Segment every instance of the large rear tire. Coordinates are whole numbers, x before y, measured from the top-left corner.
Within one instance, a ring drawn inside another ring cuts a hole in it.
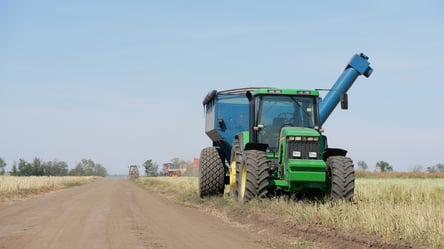
[[[354,167],[352,160],[350,158],[343,156],[330,156],[327,160],[327,176],[329,181],[330,187],[330,191],[329,195],[332,200],[337,200],[341,199],[349,201],[353,199],[354,193],[354,184],[355,180]]]
[[[225,178],[224,169],[224,163],[221,155],[218,149],[214,147],[205,148],[201,151],[199,167],[198,184],[198,193],[201,198],[206,196],[223,195],[224,191],[224,176]]]
[[[245,202],[250,200],[254,198],[259,198],[264,197],[268,194],[269,182],[269,161],[267,157],[266,152],[257,150],[248,150],[243,152],[243,161],[242,166],[240,172],[240,185],[238,194],[238,198],[239,202]]]

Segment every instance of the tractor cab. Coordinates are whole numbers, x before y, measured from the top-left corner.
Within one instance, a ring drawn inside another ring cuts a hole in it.
[[[250,119],[254,121],[251,133],[253,137],[250,141],[268,145],[266,153],[277,154],[279,150],[279,142],[283,130],[288,129],[293,130],[295,129],[286,127],[298,127],[314,129],[319,129],[318,114],[318,106],[317,101],[319,94],[317,91],[296,90],[282,89],[259,89],[249,96],[250,102],[251,114]]]

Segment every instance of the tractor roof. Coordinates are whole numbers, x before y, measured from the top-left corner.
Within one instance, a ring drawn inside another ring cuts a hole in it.
[[[215,96],[220,95],[234,95],[245,94],[248,92],[252,92],[253,95],[260,94],[277,94],[294,95],[298,95],[319,96],[319,90],[294,89],[290,89],[270,87],[248,87],[246,88],[238,88],[219,91],[215,90],[211,91],[207,94],[202,102],[203,106],[207,104],[213,100]]]

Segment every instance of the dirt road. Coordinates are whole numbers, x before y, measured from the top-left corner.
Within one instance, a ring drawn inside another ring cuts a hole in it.
[[[126,179],[113,180],[105,179],[92,183],[42,195],[8,205],[0,205],[0,249],[48,249],[55,248],[73,249],[106,248],[145,249],[156,248],[175,249],[190,248],[197,249],[240,248],[247,249],[252,248],[331,249],[414,249],[420,247],[403,244],[396,241],[384,241],[377,237],[355,233],[347,233],[331,228],[298,224],[277,216],[254,213],[248,215],[236,214],[232,217],[221,219],[225,215],[219,210],[213,210],[211,215],[198,209],[177,204]],[[244,226],[229,220],[237,220]]]
[[[0,248],[20,248],[24,249],[45,248],[63,248],[67,249],[74,248],[198,248],[261,248],[261,242],[246,230],[223,222],[219,219],[195,209],[174,204],[144,189],[125,179],[118,180],[101,180],[96,182],[51,193],[18,202],[12,205],[0,206]]]

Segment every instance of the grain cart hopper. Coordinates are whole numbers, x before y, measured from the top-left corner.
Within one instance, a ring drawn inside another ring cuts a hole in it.
[[[281,193],[295,195],[323,197],[328,196],[332,199],[352,199],[354,192],[354,166],[352,160],[346,156],[347,150],[328,147],[326,136],[322,134],[322,126],[340,101],[344,110],[348,106],[346,93],[359,75],[370,76],[373,70],[369,65],[368,58],[363,54],[353,56],[343,72],[324,98],[320,99],[319,90],[267,88],[245,88],[220,91],[213,90],[207,94],[203,101],[206,118],[205,132],[213,142],[212,147],[204,148],[201,152],[198,177],[199,183],[198,189],[200,197],[216,195],[222,195],[226,184],[230,184],[230,195],[242,202],[253,198],[267,196]]]

